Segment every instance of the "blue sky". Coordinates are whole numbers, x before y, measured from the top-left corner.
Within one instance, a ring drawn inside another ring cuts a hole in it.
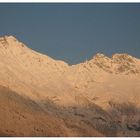
[[[70,3],[62,4],[52,4],[46,3],[42,4],[38,3],[18,4],[4,4],[0,3],[0,36],[7,35],[12,35],[33,49],[50,56],[53,58],[63,60],[71,64],[75,64],[84,61],[93,57],[97,53],[103,53],[108,56],[110,56],[114,53],[128,53],[136,57],[140,58],[140,4],[122,4],[124,3],[119,4],[111,3],[105,4],[89,3],[81,4],[83,3],[75,4]]]

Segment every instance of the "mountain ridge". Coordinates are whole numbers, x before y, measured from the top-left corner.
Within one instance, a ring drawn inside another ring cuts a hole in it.
[[[117,59],[121,58],[119,59],[124,58],[121,60],[128,60],[128,58],[135,59],[139,59],[137,58],[132,56],[126,53],[116,53],[114,54],[110,57],[107,56],[102,53],[99,53],[95,54],[90,60],[86,60],[89,61],[93,59],[104,58],[113,59]],[[4,35],[6,36],[2,36],[1,35],[0,40],[1,45],[5,46],[11,43],[11,42],[15,42],[20,43],[17,45],[24,47],[26,47],[31,50],[35,52],[46,56],[49,57],[48,55],[40,53],[40,52],[35,51],[30,48],[28,48],[25,44],[21,42],[15,37],[11,35]],[[81,63],[76,63],[78,64],[71,64],[73,65],[77,65]],[[56,60],[58,61],[62,61],[63,60]],[[87,61],[82,61],[84,62],[80,62],[83,63]],[[63,61],[65,63],[67,63],[69,65],[67,62]]]
[[[0,114],[4,113],[6,117],[0,116],[0,122],[6,122],[10,120],[10,124],[15,121],[15,129],[6,123],[1,123],[4,128],[0,128],[0,133],[12,136],[23,136],[42,136],[55,135],[62,136],[139,136],[139,130],[140,126],[139,123],[140,93],[139,95],[140,87],[140,60],[127,54],[115,54],[110,58],[102,54],[98,53],[90,60],[74,65],[70,65],[60,60],[56,60],[46,55],[37,52],[27,47],[26,45],[19,41],[15,37],[7,36],[0,39],[0,94],[5,103],[1,101],[0,105],[7,104],[6,111],[2,109],[0,110]],[[31,102],[34,103],[41,110],[40,114],[33,113]],[[45,115],[53,119],[49,123],[45,118]],[[28,126],[26,122],[30,121],[36,124]],[[15,113],[15,107],[21,106],[23,108],[17,108],[19,113]],[[64,126],[60,130],[56,129],[60,125]],[[46,126],[51,126],[53,122],[50,132]],[[28,133],[25,128],[32,129]],[[12,115],[12,118],[9,117],[9,111]],[[26,106],[23,104],[27,104],[31,110]],[[40,120],[43,119],[43,125]],[[58,122],[55,126],[54,122]],[[17,130],[21,127],[21,131]],[[56,133],[53,132],[55,128]],[[26,114],[28,117],[25,119]],[[20,105],[20,99],[22,100]],[[47,111],[50,114],[46,114]],[[22,130],[22,125],[24,126]]]

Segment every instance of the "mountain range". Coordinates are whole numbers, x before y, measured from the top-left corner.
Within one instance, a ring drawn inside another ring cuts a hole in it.
[[[140,59],[136,58],[125,53],[123,54],[115,54],[111,57],[108,57],[103,54],[98,53],[90,60],[74,65],[70,65],[62,61],[53,59],[46,55],[37,52],[29,48],[23,43],[19,41],[13,36],[0,37],[0,136],[103,136],[140,136]]]

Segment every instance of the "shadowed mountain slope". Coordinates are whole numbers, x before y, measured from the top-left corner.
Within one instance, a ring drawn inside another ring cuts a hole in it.
[[[62,116],[64,115],[59,115],[58,116],[55,110],[56,107],[52,106],[49,101],[47,102],[46,103],[47,107],[45,108],[51,108],[46,111],[42,108],[41,108],[39,104],[27,98],[24,98],[20,96],[16,93],[2,86],[0,86],[0,136],[75,136],[90,136],[103,136],[102,134],[98,132],[94,129],[90,130],[87,130],[91,128],[86,125],[85,124],[85,128],[79,124],[78,123],[76,127],[77,120],[73,117],[72,123],[68,124],[70,120],[65,120],[65,122]],[[71,125],[71,127],[66,126]],[[76,124],[73,127],[72,125]]]

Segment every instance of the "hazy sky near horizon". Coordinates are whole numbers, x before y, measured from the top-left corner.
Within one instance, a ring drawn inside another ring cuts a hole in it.
[[[78,4],[68,4],[48,4],[50,3],[42,4],[35,4],[31,3],[25,4],[4,4],[0,3],[0,36],[7,35],[12,35],[33,49],[50,56],[53,58],[63,60],[71,64],[78,63],[90,58],[97,53],[103,53],[106,55],[110,56],[114,53],[128,53],[136,57],[140,58],[140,4],[106,4],[99,4],[95,3],[85,4],[80,3]]]

